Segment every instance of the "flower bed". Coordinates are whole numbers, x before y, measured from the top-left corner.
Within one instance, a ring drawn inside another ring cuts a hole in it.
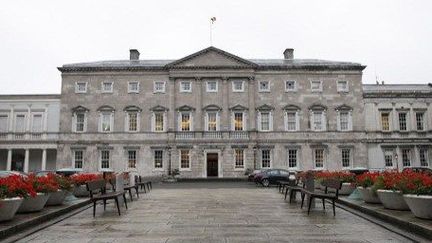
[[[36,196],[36,192],[32,186],[19,175],[14,175],[3,178],[0,178],[0,221],[12,220],[14,216],[19,208],[22,204],[23,198],[34,197]]]
[[[432,176],[425,173],[420,173],[411,171],[403,172],[403,177],[398,185],[400,189],[404,195],[404,199],[410,209],[416,217],[427,219],[432,219]]]
[[[71,180],[74,185],[73,194],[77,197],[84,197],[89,196],[89,192],[87,190],[86,186],[86,182],[95,180],[103,178],[101,174],[91,173],[86,173],[84,174],[76,174],[70,177]]]
[[[25,198],[23,202],[18,210],[18,213],[36,212],[42,210],[48,200],[50,196],[50,193],[57,192],[59,188],[57,181],[51,176],[47,176],[37,177],[33,174],[30,174],[27,178],[23,179],[30,184],[37,193],[36,197],[31,197]]]
[[[380,174],[377,172],[366,172],[356,177],[356,182],[357,188],[362,196],[363,200],[367,203],[381,203],[376,193],[371,187],[373,186],[377,179]]]
[[[403,180],[404,174],[394,171],[387,171],[382,173],[377,177],[375,182],[372,187],[378,196],[384,207],[388,209],[401,210],[409,210],[408,206],[403,198],[402,191],[401,193],[399,185]]]
[[[334,172],[326,171],[319,171],[315,173],[316,184],[318,184],[320,189],[324,190],[326,188],[322,186],[321,187],[321,182],[326,179],[336,179],[341,181],[342,182],[342,186],[338,193],[341,195],[348,195],[352,193],[355,188],[354,184],[355,180],[355,175],[352,173],[345,171],[332,171]]]

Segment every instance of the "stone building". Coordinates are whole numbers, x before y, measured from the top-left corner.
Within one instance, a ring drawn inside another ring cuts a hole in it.
[[[140,60],[138,50],[130,50],[130,60],[94,62],[62,65],[59,69],[62,74],[60,137],[58,156],[58,167],[75,167],[90,171],[121,170],[137,171],[142,174],[160,174],[178,168],[182,177],[236,177],[244,174],[245,169],[278,167],[302,170],[309,169],[338,169],[356,167],[367,167],[367,146],[365,142],[365,129],[362,84],[362,70],[366,67],[356,63],[305,59],[294,59],[293,49],[286,49],[282,59],[244,59],[216,48],[210,47],[178,60]]]

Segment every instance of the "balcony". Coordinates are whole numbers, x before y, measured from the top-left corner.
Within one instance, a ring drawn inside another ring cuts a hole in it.
[[[206,131],[208,132],[203,132],[203,138],[210,139],[221,139],[222,137],[222,132],[218,131]]]
[[[178,139],[194,139],[195,137],[195,133],[193,132],[178,132],[175,134],[175,138]]]
[[[229,135],[230,139],[249,139],[249,133],[246,131],[230,131]]]
[[[4,140],[11,141],[16,140],[21,141],[28,140],[32,141],[43,140],[57,140],[58,138],[58,133],[0,133],[0,140]]]

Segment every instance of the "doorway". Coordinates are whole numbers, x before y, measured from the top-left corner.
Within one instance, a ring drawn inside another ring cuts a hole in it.
[[[207,153],[207,177],[218,177],[218,153]]]

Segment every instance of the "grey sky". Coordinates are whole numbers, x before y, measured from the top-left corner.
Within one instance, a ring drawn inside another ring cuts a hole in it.
[[[177,59],[209,46],[209,23],[212,16],[218,17],[214,27],[213,45],[219,48],[245,58],[282,58],[282,51],[289,46],[295,49],[295,57],[360,62],[368,66],[364,72],[363,83],[375,83],[375,73],[387,83],[431,83],[432,61],[432,19],[431,15],[432,1],[410,0],[401,1],[393,0],[380,1],[376,0],[304,1],[235,1],[231,0],[195,1],[126,1],[105,0],[101,1],[78,0],[72,1],[35,1],[7,0],[0,4],[0,94],[23,93],[60,93],[61,76],[56,67],[66,63],[121,59],[127,59],[129,47],[140,49],[142,59]]]

